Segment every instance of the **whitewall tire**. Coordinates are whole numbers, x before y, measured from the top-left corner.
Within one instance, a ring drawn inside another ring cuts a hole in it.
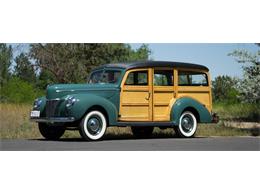
[[[82,120],[80,126],[80,133],[83,139],[88,140],[99,140],[102,138],[106,131],[107,126],[107,122],[105,117],[104,114],[99,111],[90,111]]]
[[[175,127],[176,134],[181,137],[187,138],[192,137],[193,137],[196,132],[197,128],[197,120],[193,113],[189,111],[186,111],[182,113],[179,120],[179,125]]]

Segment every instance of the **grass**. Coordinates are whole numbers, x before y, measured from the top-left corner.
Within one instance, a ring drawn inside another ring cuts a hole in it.
[[[31,107],[31,105],[13,104],[0,104],[0,138],[31,138],[42,137],[37,129],[37,124],[29,121],[29,115]]]
[[[260,122],[260,105],[256,104],[242,103],[233,104],[223,103],[217,103],[213,105],[213,111],[219,114],[221,120],[226,120],[245,121],[256,122]]]
[[[37,124],[29,121],[29,113],[32,105],[14,104],[0,104],[0,139],[11,139],[16,138],[29,139],[33,139],[42,138],[38,130]],[[231,128],[225,127],[221,122],[218,124],[199,124],[198,129],[196,136],[251,136],[253,132],[235,128]],[[217,105],[213,108],[219,113],[221,118],[228,118],[230,119],[239,117],[241,118],[245,117],[250,116],[254,108],[241,105],[237,108],[231,105],[227,107],[222,107],[221,105]],[[107,131],[106,136],[107,139],[114,139],[133,138],[130,128],[109,127]],[[153,134],[153,137],[174,137],[174,131],[171,129],[161,130],[156,128]],[[66,131],[62,138],[80,138],[78,131]]]

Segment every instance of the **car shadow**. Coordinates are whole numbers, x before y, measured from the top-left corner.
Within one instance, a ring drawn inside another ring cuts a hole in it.
[[[145,138],[137,138],[130,134],[120,135],[108,134],[104,135],[103,139],[99,141],[114,141],[131,140],[148,140],[165,139],[186,139],[184,138],[177,137],[176,135],[172,135],[156,133],[149,137]],[[80,137],[75,137],[77,138],[61,138],[58,140],[56,141],[61,142],[87,142]],[[43,138],[41,139],[33,139],[31,140],[45,141],[49,141],[51,140],[47,140]],[[189,138],[187,139],[205,138],[207,137],[199,137],[197,136],[193,138]],[[92,142],[97,142],[95,141],[89,141]]]

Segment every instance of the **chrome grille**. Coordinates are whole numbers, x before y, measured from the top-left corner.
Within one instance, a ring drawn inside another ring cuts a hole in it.
[[[54,117],[56,113],[56,109],[58,104],[59,104],[60,100],[58,99],[54,99],[52,100],[47,100],[46,103],[46,117]]]

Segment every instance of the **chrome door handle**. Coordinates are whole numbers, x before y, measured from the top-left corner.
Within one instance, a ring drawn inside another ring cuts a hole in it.
[[[148,100],[150,99],[150,97],[151,93],[149,91],[148,95],[148,99],[147,97],[144,99]]]
[[[173,97],[176,98],[176,94],[177,95],[175,91],[173,93]]]

